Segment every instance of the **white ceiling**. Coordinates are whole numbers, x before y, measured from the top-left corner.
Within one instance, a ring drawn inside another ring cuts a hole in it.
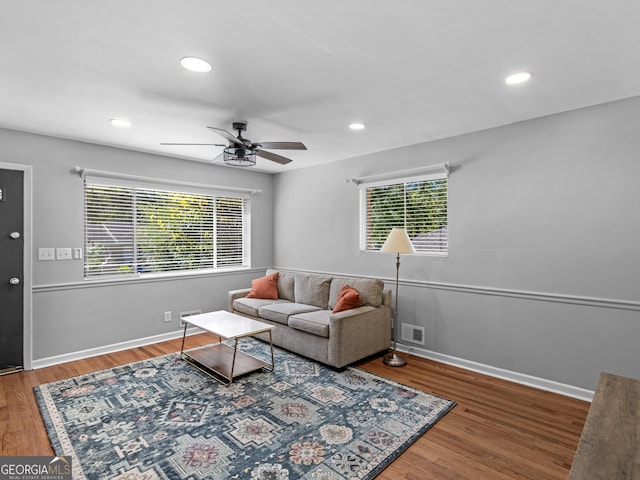
[[[294,159],[286,167],[260,158],[256,170],[278,172],[479,130],[610,101],[640,95],[640,2],[636,0],[305,0],[257,0],[231,1],[207,0],[0,0],[0,127],[26,131],[200,161],[210,161],[220,153],[220,147],[160,146],[160,142],[224,143],[207,125],[231,130],[231,121],[247,120],[250,126],[244,136],[254,141],[302,141],[309,151],[274,151]],[[213,64],[213,71],[202,75],[184,70],[178,60],[191,55],[206,58]],[[518,70],[531,70],[535,77],[527,84],[507,87],[503,77]],[[134,123],[130,129],[113,128],[108,119],[122,116]],[[346,126],[356,120],[368,124],[366,131],[352,132]]]

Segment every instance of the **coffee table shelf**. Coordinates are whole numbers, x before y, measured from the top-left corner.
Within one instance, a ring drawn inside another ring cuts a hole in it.
[[[181,318],[185,324],[181,352],[181,358],[228,387],[236,377],[264,368],[270,371],[274,370],[274,358],[271,332],[274,327],[264,323],[225,311],[216,311]],[[253,356],[238,350],[238,343],[240,339],[260,333],[269,333],[271,353],[271,363],[263,361]],[[199,328],[218,336],[219,342],[210,346],[185,352],[184,345],[186,330],[189,325]],[[233,340],[233,346],[221,342],[225,340]]]

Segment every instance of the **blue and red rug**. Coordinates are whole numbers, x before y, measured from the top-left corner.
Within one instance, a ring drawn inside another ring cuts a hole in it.
[[[55,454],[72,456],[75,479],[299,479],[372,479],[449,411],[455,403],[354,368],[339,372],[276,348],[274,373],[259,371],[236,379],[230,387],[225,387],[180,359],[179,354],[172,354],[35,387],[35,393]],[[241,341],[241,349],[256,356],[267,358],[269,346],[252,338]]]

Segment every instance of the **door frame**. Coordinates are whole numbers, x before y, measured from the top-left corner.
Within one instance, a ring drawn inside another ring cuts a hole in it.
[[[23,294],[23,366],[24,370],[32,370],[32,358],[33,354],[32,349],[33,342],[32,341],[33,320],[32,315],[32,198],[32,166],[28,165],[9,163],[0,161],[0,169],[11,170],[18,170],[23,171],[23,184],[24,206],[23,218],[24,222],[24,230],[22,234],[24,242],[23,249],[23,283],[24,287]]]

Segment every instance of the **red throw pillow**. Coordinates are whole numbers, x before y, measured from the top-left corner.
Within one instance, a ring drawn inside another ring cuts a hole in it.
[[[269,275],[256,279],[252,280],[252,287],[251,291],[247,296],[248,298],[271,299],[278,299],[278,294],[277,283],[279,272],[276,272]]]
[[[340,291],[337,298],[336,304],[332,312],[336,313],[354,308],[361,306],[362,301],[358,290],[348,285],[344,285]]]

